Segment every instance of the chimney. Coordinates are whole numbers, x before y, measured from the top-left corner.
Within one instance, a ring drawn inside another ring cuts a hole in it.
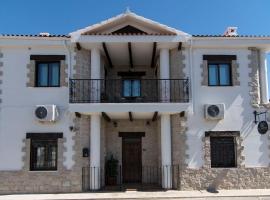
[[[238,27],[227,27],[226,31],[224,32],[224,36],[237,36],[238,35],[237,31]]]
[[[47,37],[50,36],[50,33],[46,32],[42,32],[38,34],[41,36]]]

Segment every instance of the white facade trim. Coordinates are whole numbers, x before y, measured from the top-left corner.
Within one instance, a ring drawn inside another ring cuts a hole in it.
[[[161,113],[173,114],[181,112],[186,110],[192,105],[189,103],[120,103],[122,104],[116,103],[95,103],[87,104],[80,103],[76,104],[69,104],[69,111],[72,112],[78,112],[82,113],[87,114],[102,112],[139,112],[143,113],[148,112],[153,112],[157,111]]]

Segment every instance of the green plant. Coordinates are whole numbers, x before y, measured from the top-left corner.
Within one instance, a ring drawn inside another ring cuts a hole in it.
[[[118,160],[111,155],[109,158],[109,159],[106,160],[106,172],[108,177],[117,177],[118,172],[117,167],[118,169]]]

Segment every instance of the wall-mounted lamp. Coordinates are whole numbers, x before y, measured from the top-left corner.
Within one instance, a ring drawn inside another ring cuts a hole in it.
[[[185,117],[185,111],[181,111],[183,112],[180,112],[179,116],[182,118],[183,117]]]
[[[85,157],[89,157],[89,149],[87,148],[83,148],[82,152],[82,156]]]
[[[114,127],[117,127],[118,125],[116,121],[113,122]]]
[[[70,131],[75,132],[79,130],[78,128],[74,126],[70,126],[69,129]]]
[[[75,112],[75,116],[78,118],[81,118],[81,113],[77,112]]]

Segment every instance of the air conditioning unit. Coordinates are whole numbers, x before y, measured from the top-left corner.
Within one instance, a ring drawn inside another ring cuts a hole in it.
[[[211,120],[219,120],[224,119],[225,105],[226,104],[206,104],[204,108],[205,116],[206,119]]]
[[[56,105],[37,105],[34,113],[37,120],[41,122],[53,122],[57,121],[59,117],[59,113]]]

